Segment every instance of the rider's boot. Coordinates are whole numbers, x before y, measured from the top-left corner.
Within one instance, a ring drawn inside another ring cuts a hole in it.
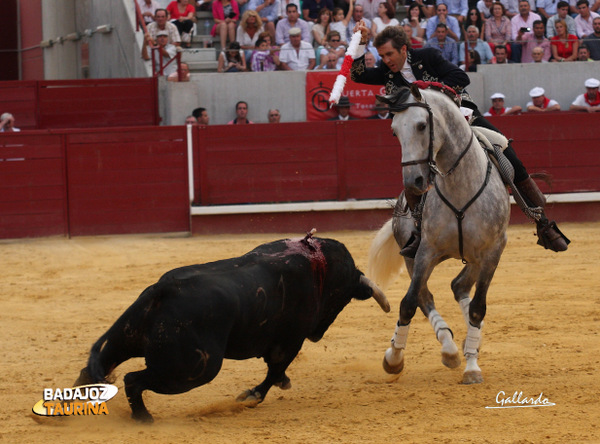
[[[543,211],[546,203],[546,199],[532,178],[528,177],[527,179],[515,184],[522,196],[533,206],[542,208],[542,212],[540,220],[536,222],[537,226],[538,244],[553,251],[558,252],[567,250],[570,241],[558,228],[554,221],[549,221]]]
[[[407,189],[404,190],[406,200],[414,220],[415,226],[411,233],[411,235],[407,242],[403,247],[400,252],[401,255],[407,258],[414,258],[416,254],[421,241],[421,216],[420,211],[416,211],[423,195],[418,195],[414,194]]]

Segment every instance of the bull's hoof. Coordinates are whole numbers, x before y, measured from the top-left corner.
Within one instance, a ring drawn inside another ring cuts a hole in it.
[[[236,401],[239,402],[246,402],[255,403],[255,406],[256,405],[264,400],[263,399],[260,393],[253,390],[246,390],[236,397]]]
[[[404,367],[404,355],[401,349],[400,352],[400,360],[395,364],[390,364],[388,358],[392,358],[393,352],[391,348],[386,351],[384,356],[383,363],[383,367],[385,372],[389,374],[397,374],[401,373]]]
[[[147,424],[151,424],[155,421],[151,414],[147,411],[142,411],[140,412],[133,412],[131,418],[140,423]]]
[[[275,384],[273,384],[283,390],[287,390],[291,388],[292,386],[290,379],[286,376],[284,380]]]
[[[475,384],[482,383],[483,379],[481,371],[466,371],[463,375],[463,379],[462,384]]]
[[[459,353],[455,353],[451,354],[450,353],[442,352],[442,361],[443,365],[449,368],[453,369],[459,367],[461,363],[461,361]]]

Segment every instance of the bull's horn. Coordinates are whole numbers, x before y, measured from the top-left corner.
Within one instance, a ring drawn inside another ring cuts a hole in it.
[[[377,286],[377,285],[370,280],[365,276],[361,275],[360,279],[361,283],[367,285],[371,288],[373,292],[372,296],[375,299],[382,309],[386,313],[390,312],[390,305],[385,295]]]

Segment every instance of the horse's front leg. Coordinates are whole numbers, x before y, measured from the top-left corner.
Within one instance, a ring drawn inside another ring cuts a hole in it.
[[[415,314],[419,304],[419,296],[423,291],[427,292],[426,283],[437,261],[432,257],[424,255],[420,250],[413,266],[411,283],[407,292],[400,305],[399,317],[394,334],[391,340],[391,347],[387,349],[384,357],[383,364],[384,369],[387,373],[396,374],[400,373],[403,369],[404,365],[404,351],[406,347],[407,340],[410,323]]]
[[[463,375],[463,384],[483,383],[482,373],[477,361],[481,342],[481,335],[483,326],[483,322],[486,312],[486,298],[489,287],[499,261],[503,246],[497,254],[493,254],[488,257],[488,260],[483,263],[477,280],[475,293],[473,298],[469,305],[469,320],[466,339],[464,345],[464,354],[466,361],[466,366]]]

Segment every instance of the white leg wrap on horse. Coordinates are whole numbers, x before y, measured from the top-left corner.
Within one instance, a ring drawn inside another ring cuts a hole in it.
[[[441,316],[436,310],[432,310],[429,314],[429,320],[431,324],[434,329],[438,341],[443,342],[440,338],[440,331],[444,330],[449,332],[449,333],[453,338],[453,334],[451,330],[448,325]]]
[[[392,347],[396,349],[405,349],[406,347],[408,333],[410,325],[401,326],[398,321],[395,331],[394,335],[391,340]]]
[[[476,356],[478,355],[481,339],[481,328],[474,327],[473,325],[469,324],[465,341],[464,350],[464,354],[465,356],[469,355]]]
[[[463,314],[465,321],[468,327],[470,321],[469,316],[469,310],[471,299],[467,297],[465,297],[459,301],[459,304]]]

